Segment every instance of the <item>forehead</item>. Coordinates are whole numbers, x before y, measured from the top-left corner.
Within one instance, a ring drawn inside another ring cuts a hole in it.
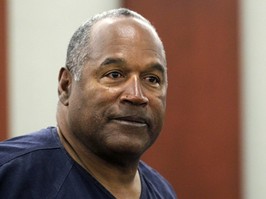
[[[146,32],[151,34],[149,36],[155,39],[157,35],[153,28],[151,28],[151,26],[145,22],[139,19],[131,17],[119,16],[121,17],[111,17],[102,19],[97,22],[93,25],[92,32],[92,37],[96,37],[99,34],[103,34],[107,36],[108,35],[116,33],[118,37],[119,36],[123,36],[122,35],[130,37],[134,36],[137,32],[142,33]]]
[[[91,42],[90,44],[92,49],[91,53],[95,56],[103,53],[107,53],[109,49],[111,51],[116,51],[116,53],[120,53],[127,49],[131,53],[149,53],[154,55],[165,63],[165,59],[162,44],[157,34],[153,28],[147,23],[135,18],[129,17],[116,17],[114,18],[106,18],[99,21],[93,26],[91,33]]]

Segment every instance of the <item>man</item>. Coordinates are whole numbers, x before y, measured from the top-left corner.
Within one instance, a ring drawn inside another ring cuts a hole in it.
[[[154,143],[162,128],[165,111],[167,85],[166,60],[163,45],[154,28],[148,21],[135,12],[125,9],[116,9],[97,15],[81,26],[74,34],[70,42],[67,54],[66,67],[61,68],[59,75],[58,92],[59,98],[57,114],[57,128],[51,127],[25,136],[14,138],[0,144],[0,198],[91,198],[95,199],[108,198],[130,199],[140,198],[144,199],[169,198],[176,198],[174,191],[167,181],[154,170],[140,160],[141,155]]]

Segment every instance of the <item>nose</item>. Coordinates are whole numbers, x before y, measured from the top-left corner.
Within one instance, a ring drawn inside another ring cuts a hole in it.
[[[141,106],[145,106],[147,105],[149,101],[147,97],[144,95],[142,90],[140,81],[138,77],[137,76],[133,76],[133,77],[129,79],[128,83],[126,84],[123,92],[120,98],[120,102],[124,104],[128,104]]]

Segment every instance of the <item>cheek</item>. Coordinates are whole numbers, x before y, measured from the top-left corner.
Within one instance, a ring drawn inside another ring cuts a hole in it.
[[[154,123],[154,131],[157,131],[161,129],[163,125],[165,115],[166,107],[165,98],[155,98],[154,100],[150,100],[150,107],[151,113]]]
[[[87,101],[88,106],[95,106],[91,108],[93,108],[98,109],[94,111],[97,111],[103,110],[105,109],[113,105],[113,104],[118,102],[118,101],[120,90],[115,88],[108,88],[102,87],[104,88],[99,88],[91,91],[89,96],[88,99],[88,103]]]
[[[164,116],[166,108],[166,96],[164,95],[151,95],[150,98],[150,105],[152,108],[153,109],[157,112]]]
[[[83,115],[84,119],[89,120],[93,120],[93,122],[95,122],[99,120],[105,116],[105,112],[115,103],[117,102],[118,94],[118,89],[113,89],[100,87],[94,88],[93,87],[85,91],[82,91],[82,93],[79,98],[77,104],[79,112]]]

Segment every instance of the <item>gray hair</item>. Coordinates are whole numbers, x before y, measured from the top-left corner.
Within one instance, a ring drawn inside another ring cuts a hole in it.
[[[152,25],[149,21],[139,14],[131,10],[124,8],[118,8],[120,9],[115,9],[104,12],[101,13],[94,16],[87,21],[79,27],[73,35],[69,43],[67,51],[66,63],[66,67],[74,76],[75,81],[76,81],[80,80],[81,72],[84,65],[85,65],[89,58],[90,49],[90,45],[89,45],[91,38],[91,31],[94,24],[99,21],[106,18],[112,18],[124,16],[127,17],[132,17],[140,20],[146,23],[151,26],[152,29],[156,32],[155,28]],[[165,58],[164,48],[163,50],[163,55]]]

